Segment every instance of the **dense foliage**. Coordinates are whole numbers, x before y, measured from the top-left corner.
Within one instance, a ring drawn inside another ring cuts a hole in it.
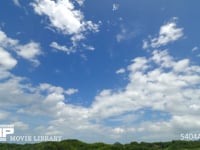
[[[200,150],[200,142],[198,141],[177,141],[167,142],[147,143],[143,142],[139,143],[135,142],[132,142],[128,144],[124,144],[124,145],[117,142],[117,143],[111,145],[111,144],[98,143],[90,144],[84,143],[80,141],[76,140],[63,140],[65,141],[57,142],[46,142],[34,144],[23,144],[25,145],[15,144],[1,143],[0,146],[0,150]]]

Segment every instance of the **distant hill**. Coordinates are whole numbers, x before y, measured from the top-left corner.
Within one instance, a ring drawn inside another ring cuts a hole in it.
[[[25,144],[21,145],[19,144],[15,144],[1,143],[0,146],[0,150],[200,150],[200,142],[198,141],[179,141],[163,142],[149,143],[143,142],[139,143],[135,142],[132,142],[128,144],[122,144],[118,143],[118,142],[114,144],[96,143],[90,144],[86,143],[76,140],[63,140],[65,141],[57,142],[45,142],[33,144]]]

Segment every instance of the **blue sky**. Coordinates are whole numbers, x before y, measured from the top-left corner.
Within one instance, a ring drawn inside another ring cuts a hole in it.
[[[92,1],[86,0],[34,0],[30,1],[10,0],[10,1],[0,1],[0,59],[0,124],[10,123],[15,125],[16,135],[60,135],[64,138],[74,138],[89,142],[95,142],[100,141],[110,143],[117,141],[125,143],[132,141],[162,141],[180,139],[180,134],[190,132],[195,133],[199,131],[200,95],[200,63],[199,35],[198,30],[200,25],[199,16],[199,1],[192,2],[180,0],[175,1],[159,0],[146,1],[126,0],[127,1],[113,0]]]

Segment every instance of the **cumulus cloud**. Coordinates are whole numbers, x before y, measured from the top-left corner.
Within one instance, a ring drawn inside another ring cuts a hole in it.
[[[63,88],[58,86],[54,86],[50,84],[46,83],[41,83],[39,86],[39,91],[46,91],[48,93],[55,93],[60,94],[64,93],[64,89]]]
[[[54,42],[51,43],[50,46],[63,51],[67,52],[67,54],[69,54],[76,51],[77,46],[78,46],[80,41],[81,41],[87,38],[85,37],[88,32],[98,32],[99,30],[99,25],[89,20],[85,20],[84,15],[80,10],[76,9],[74,3],[69,0],[59,0],[55,1],[51,0],[33,0],[35,1],[31,3],[31,5],[34,9],[35,13],[41,16],[45,16],[49,19],[49,23],[51,28],[54,29],[60,33],[71,36],[71,39],[72,45],[68,47],[59,45],[58,43]],[[76,1],[81,7],[84,3],[84,0],[76,0]]]
[[[94,115],[94,118],[101,118],[100,120],[114,117],[118,116],[119,118],[123,114],[128,112],[134,114],[139,110],[143,108],[151,108],[153,111],[156,110],[162,111],[170,113],[172,117],[164,121],[149,122],[145,124],[145,122],[139,127],[132,125],[136,128],[133,133],[137,133],[139,135],[146,132],[150,132],[158,136],[152,139],[160,139],[164,138],[166,140],[167,136],[165,137],[160,136],[161,133],[165,133],[165,130],[169,131],[168,137],[175,138],[174,131],[177,135],[181,132],[185,132],[189,129],[195,131],[199,128],[198,123],[194,124],[189,121],[186,121],[189,116],[193,116],[192,118],[198,117],[197,112],[199,112],[199,107],[198,109],[199,101],[198,103],[200,89],[199,88],[200,79],[199,75],[200,71],[200,67],[191,65],[189,59],[176,60],[165,51],[154,51],[151,58],[145,58],[143,57],[134,59],[132,64],[128,66],[130,72],[129,77],[129,82],[126,87],[122,90],[115,92],[111,90],[102,91],[96,98],[92,106],[90,114]],[[125,135],[127,136],[130,127],[124,127],[123,132],[127,131]],[[152,131],[153,125],[155,130]],[[153,67],[156,63],[157,67]],[[150,136],[148,140],[152,138]],[[143,129],[140,127],[143,126]],[[188,116],[185,118],[183,117]]]
[[[36,57],[42,54],[42,53],[40,49],[40,45],[38,43],[34,42],[30,42],[30,43],[23,45],[19,45],[16,47],[17,51],[16,51],[18,55],[25,59],[26,59],[34,63],[36,66],[40,64]]]
[[[94,23],[91,21],[86,21],[85,22],[83,13],[80,11],[75,9],[74,5],[71,1],[67,0],[59,0],[55,1],[49,0],[35,0],[31,5],[33,6],[34,10],[38,15],[42,15],[47,16],[50,22],[50,25],[56,29],[57,30],[64,34],[72,35],[75,34],[79,34],[87,30],[97,32],[98,30],[98,25]],[[82,0],[77,0],[78,3],[82,5],[84,1]]]
[[[11,47],[16,45],[20,42],[18,40],[7,37],[7,35],[5,34],[6,33],[0,30],[0,46],[3,47]]]
[[[13,57],[11,53],[7,50],[9,47],[13,47],[14,44],[15,46],[18,42],[18,40],[15,40],[7,37],[7,36],[4,32],[0,30],[0,70],[1,74],[0,75],[0,79],[3,79],[8,77],[11,76],[11,75],[9,71],[10,70],[12,69],[17,65],[18,61],[14,58]]]
[[[5,70],[10,69],[11,69],[15,67],[17,63],[17,60],[12,57],[11,54],[6,51],[0,47],[0,69],[7,69]]]
[[[87,126],[92,126],[96,125],[88,122],[90,120],[94,120],[98,122],[102,123],[102,121],[108,119],[112,117],[119,117],[128,112],[134,114],[139,110],[143,108],[149,107],[153,110],[157,110],[167,112],[173,116],[191,115],[198,114],[198,109],[189,110],[189,106],[199,105],[198,98],[199,100],[199,91],[200,91],[198,87],[200,79],[198,75],[200,73],[200,69],[198,66],[194,66],[190,65],[189,61],[183,60],[176,61],[173,57],[169,55],[167,51],[154,51],[151,58],[139,57],[134,59],[132,64],[128,66],[130,72],[129,77],[129,82],[125,88],[116,92],[111,90],[104,90],[98,95],[96,97],[91,107],[87,108],[74,106],[70,108],[69,106],[61,105],[59,106],[63,108],[63,110],[60,109],[60,117],[63,116],[67,113],[71,112],[70,116],[76,115],[75,111],[83,111],[79,117],[80,120],[84,120]],[[159,124],[161,124],[170,126],[170,132],[172,129],[174,116],[169,121],[164,121]],[[135,130],[141,133],[141,127],[140,129],[135,125]],[[155,68],[152,68],[153,64],[159,65]],[[151,129],[144,126],[144,133],[147,129]],[[157,60],[158,56],[162,56],[160,60]],[[164,132],[161,127],[159,133]],[[124,133],[129,127],[123,129]],[[166,68],[171,71],[165,72]],[[182,66],[186,69],[181,70]],[[174,126],[173,130],[177,130]],[[67,109],[72,109],[68,112]],[[151,125],[155,124],[152,121]],[[179,107],[177,110],[177,104]],[[149,121],[148,125],[151,123]]]
[[[37,60],[37,56],[41,55],[42,53],[39,43],[32,41],[26,44],[20,44],[19,40],[8,37],[5,32],[1,31],[0,32],[0,46],[2,49],[11,50],[14,52],[16,52],[17,55],[27,60],[32,62],[35,66],[39,65],[39,61]],[[5,57],[5,52],[4,55]],[[8,58],[8,53],[7,56]]]
[[[145,40],[143,42],[143,48],[145,49],[149,47],[154,48],[156,48],[167,45],[169,43],[171,43],[181,38],[181,36],[182,38],[184,34],[183,32],[183,28],[177,27],[176,19],[178,18],[173,18],[173,20],[167,23],[160,27],[159,35],[158,36],[154,38],[150,38],[149,41]]]
[[[52,85],[48,83],[42,83],[36,86],[27,83],[27,79],[13,75],[10,75],[5,79],[0,82],[0,120],[9,115],[14,117],[7,120],[13,122],[17,125],[17,128],[22,128],[29,129],[31,123],[22,122],[24,115],[31,117],[35,123],[31,134],[56,135],[61,135],[65,138],[78,138],[81,140],[93,142],[95,141],[114,142],[116,138],[120,141],[130,141],[134,140],[141,141],[180,139],[179,134],[189,131],[194,132],[200,131],[200,121],[198,121],[200,110],[200,66],[196,65],[188,59],[177,59],[169,54],[168,50],[153,50],[150,56],[146,57],[135,57],[126,68],[128,75],[128,83],[119,89],[103,89],[95,96],[93,102],[88,106],[80,106],[68,103],[67,97],[79,91],[76,89],[65,89],[61,87]],[[4,49],[5,47],[14,49],[20,45],[18,41],[7,37],[5,33],[0,32],[0,41],[1,47],[0,52],[2,59],[9,60],[7,63],[0,61],[0,65],[8,70],[13,68],[17,63],[9,52]],[[28,59],[30,54],[24,54],[22,49],[22,55]],[[6,108],[14,108],[9,113]],[[176,26],[171,25],[173,29]],[[124,71],[118,70],[119,73]],[[8,75],[4,72],[4,76]]]
[[[48,125],[43,121],[44,127],[39,124],[34,131],[37,131],[41,134],[55,134],[61,135],[66,138],[79,138],[83,140],[93,139],[95,141],[104,139],[107,142],[116,140],[116,136],[120,141],[126,138],[126,142],[130,140],[164,140],[176,137],[180,132],[184,132],[188,130],[195,131],[199,129],[199,121],[194,122],[198,118],[200,111],[199,104],[200,94],[199,84],[200,82],[200,67],[191,63],[189,59],[182,59],[178,60],[171,56],[167,50],[162,51],[154,50],[151,57],[135,57],[127,67],[128,73],[128,82],[126,86],[118,90],[106,89],[97,94],[91,105],[87,107],[83,106],[79,106],[67,103],[67,97],[79,90],[71,89],[66,90],[61,87],[52,85],[47,83],[43,83],[36,87],[29,84],[23,83],[25,79],[14,76],[0,83],[1,107],[3,112],[5,107],[15,107],[17,114],[13,114],[19,117],[23,114],[30,115],[34,118],[34,115],[41,119],[45,116],[51,117],[48,121]],[[150,116],[149,110],[155,114],[164,114],[156,119],[143,121],[147,112]],[[113,126],[108,122],[112,122],[119,125]],[[6,115],[2,114],[2,118]],[[164,115],[168,115],[167,119]],[[107,134],[106,138],[102,138]],[[82,135],[79,137],[76,135]]]
[[[80,32],[81,30],[82,24],[81,26],[81,21],[83,18],[83,16],[80,11],[74,10],[74,7],[72,3],[68,0],[63,1],[63,0],[54,1],[50,0],[36,0],[32,5],[35,11],[38,15],[43,15],[48,16],[49,19],[52,26],[61,31],[65,34],[75,34]]]
[[[152,47],[160,47],[160,46],[168,44],[170,42],[176,41],[177,40],[181,37],[183,36],[183,29],[181,28],[177,28],[176,24],[175,22],[171,22],[165,25],[160,28],[159,37],[152,39]]]

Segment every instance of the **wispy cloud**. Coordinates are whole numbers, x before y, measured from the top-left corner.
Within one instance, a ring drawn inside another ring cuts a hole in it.
[[[120,31],[117,33],[116,38],[117,42],[121,42],[127,40],[133,39],[134,38],[139,34],[140,30],[138,27],[126,27],[126,26],[122,24],[120,28]]]
[[[71,88],[67,90],[64,92],[68,95],[72,95],[78,92],[78,89]]]
[[[96,49],[92,46],[90,45],[83,44],[83,47],[88,50],[93,51]]]
[[[85,0],[76,0],[76,1],[81,7],[83,5]]]
[[[123,68],[121,68],[117,70],[116,73],[117,74],[121,74],[125,73],[126,70]]]
[[[20,1],[18,0],[13,0],[13,2],[16,6],[21,7]]]
[[[70,54],[75,52],[75,51],[72,47],[68,48],[66,46],[60,45],[56,42],[52,42],[50,45],[50,47],[54,48],[54,49],[65,52],[69,55]]]
[[[192,48],[192,52],[197,51],[199,48],[196,46]]]

